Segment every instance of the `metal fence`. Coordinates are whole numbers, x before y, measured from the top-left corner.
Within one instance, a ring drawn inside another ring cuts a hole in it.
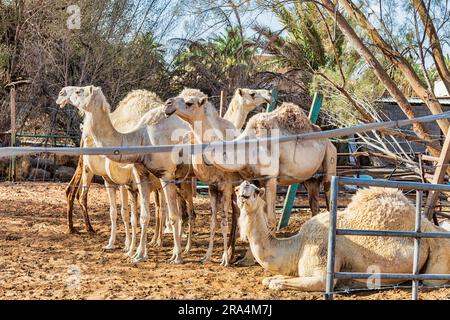
[[[367,279],[371,278],[386,279],[412,280],[412,297],[415,301],[418,297],[419,280],[446,280],[450,281],[450,274],[419,274],[420,242],[420,238],[450,238],[450,232],[421,232],[421,221],[422,199],[423,191],[431,191],[450,192],[450,185],[436,184],[426,184],[422,183],[363,179],[338,177],[334,176],[332,179],[331,192],[331,201],[328,242],[327,274],[325,299],[329,300],[333,299],[334,285],[335,279]],[[337,229],[337,205],[339,185],[372,186],[390,188],[396,188],[406,190],[416,190],[416,207],[415,230],[411,231],[364,230],[346,229]],[[377,273],[339,272],[335,272],[336,237],[341,235],[360,236],[412,237],[414,238],[414,245],[413,268],[412,273],[408,274],[404,273]]]

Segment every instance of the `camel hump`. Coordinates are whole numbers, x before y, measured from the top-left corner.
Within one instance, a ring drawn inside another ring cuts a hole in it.
[[[386,188],[372,188],[361,189],[353,196],[351,201],[346,210],[346,214],[341,216],[342,218],[343,227],[357,229],[382,230],[402,230],[406,231],[414,229],[414,222],[415,208],[402,192],[398,189]]]
[[[144,113],[151,109],[161,106],[163,103],[162,99],[155,93],[147,90],[140,89],[134,90],[127,94],[127,95],[124,99],[120,101],[114,113],[129,112],[127,111],[133,110],[138,113]]]
[[[298,134],[307,132],[316,131],[303,110],[298,106],[292,103],[285,103],[270,113],[261,113],[253,116],[249,122],[249,125],[253,126],[257,131],[262,130],[267,130],[277,128],[292,134]]]
[[[200,90],[198,89],[188,88],[184,88],[182,92],[179,95],[179,97],[186,98],[194,97],[199,99],[206,98],[209,96],[207,95]]]

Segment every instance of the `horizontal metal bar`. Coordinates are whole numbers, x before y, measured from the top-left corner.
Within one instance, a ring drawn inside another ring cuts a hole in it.
[[[450,274],[419,274],[415,275],[411,274],[393,273],[364,273],[342,272],[335,272],[334,277],[338,279],[366,279],[374,277],[381,279],[392,279],[415,280],[450,280]]]
[[[450,192],[450,185],[442,184],[429,184],[418,182],[391,181],[388,180],[372,179],[351,178],[345,177],[339,177],[339,184],[344,185],[370,186],[391,188],[395,188],[411,190],[415,189],[420,190],[432,190],[444,192]]]
[[[450,118],[450,112],[445,112],[439,114],[404,120],[393,121],[372,123],[337,129],[293,135],[280,136],[252,139],[233,140],[206,144],[199,144],[144,146],[105,147],[91,148],[48,148],[44,147],[38,148],[26,148],[10,147],[0,148],[0,157],[6,157],[35,154],[44,152],[49,153],[76,155],[113,155],[117,156],[122,155],[148,154],[155,153],[166,153],[171,152],[175,148],[185,148],[192,149],[194,154],[203,152],[204,149],[209,148],[213,149],[217,147],[222,148],[227,145],[243,145],[272,142],[278,141],[279,143],[296,140],[307,140],[326,139],[336,137],[347,136],[356,133],[360,133],[380,129],[407,126],[416,123],[430,122],[446,118]]]
[[[425,238],[450,238],[450,232],[420,232],[420,233],[413,231],[393,231],[371,230],[365,230],[343,229],[337,229],[336,232],[337,235],[365,236],[374,236],[397,237],[402,237]]]

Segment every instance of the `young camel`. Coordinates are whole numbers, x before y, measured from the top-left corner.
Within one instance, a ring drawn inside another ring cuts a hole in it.
[[[218,207],[221,208],[221,226],[224,244],[224,249],[222,257],[221,265],[228,266],[233,255],[237,217],[237,213],[232,205],[233,183],[236,184],[240,179],[239,175],[218,170],[212,166],[205,164],[201,153],[192,154],[192,165],[195,176],[200,180],[208,184],[208,189],[211,205],[211,217],[209,246],[205,255],[201,260],[203,262],[210,260],[213,251]],[[191,129],[192,143],[197,144],[212,142],[224,137],[227,129],[235,130],[234,125],[227,120],[220,118],[216,110],[207,100],[207,95],[196,89],[184,89],[176,99],[169,99],[166,103],[166,114],[170,115],[174,113],[189,125]],[[213,120],[214,121],[203,123],[200,130],[196,130],[195,124],[199,119],[200,114],[183,112],[183,108],[179,108],[179,104],[171,103],[179,99],[182,106],[186,105],[197,110],[214,113]],[[231,207],[233,213],[231,233],[231,247],[229,251],[228,234],[228,213]]]
[[[142,146],[153,145],[176,144],[181,141],[172,138],[171,133],[184,127],[187,134],[188,128],[182,121],[175,117],[166,118],[164,106],[148,111],[136,127],[128,132],[124,133],[119,132],[113,125],[110,118],[110,107],[100,88],[94,86],[78,87],[77,90],[71,94],[69,99],[71,104],[86,113],[86,126],[91,133],[96,145],[102,147],[125,146]],[[181,250],[181,217],[177,204],[177,188],[174,182],[177,178],[177,174],[184,165],[179,165],[174,161],[170,161],[165,153],[153,153],[145,155],[111,155],[105,156],[112,161],[130,164],[132,169],[133,177],[138,189],[140,198],[140,219],[141,233],[139,245],[132,261],[137,262],[143,261],[147,256],[146,242],[149,217],[149,210],[150,174],[153,174],[162,180],[163,189],[168,208],[174,239],[174,249],[170,262],[177,264],[182,263]],[[190,225],[192,222],[192,214],[188,209]]]
[[[110,250],[115,249],[116,234],[117,230],[116,222],[117,218],[116,189],[119,185],[121,196],[121,209],[122,217],[125,227],[125,243],[124,250],[128,256],[132,256],[135,250],[137,227],[137,188],[133,180],[132,171],[130,165],[122,165],[111,161],[103,156],[85,155],[81,157],[82,171],[78,196],[81,199],[80,204],[85,217],[87,216],[87,194],[94,175],[98,175],[104,178],[110,205],[111,233],[108,243],[103,249]],[[127,131],[131,125],[136,125],[138,115],[142,116],[142,112],[148,109],[154,108],[161,102],[155,94],[144,90],[135,90],[129,94],[119,105],[115,112],[110,114],[111,121],[118,130]],[[157,244],[161,243],[162,233],[161,223],[162,215],[160,203],[163,203],[160,192],[153,192],[161,188],[160,182],[155,176],[151,176],[152,187],[152,191],[154,198],[156,223],[155,234],[150,244]],[[61,90],[56,102],[62,107],[69,103],[69,98],[71,94],[75,92],[77,87],[66,87]],[[96,147],[88,126],[83,125],[82,140],[81,146],[85,147]],[[128,194],[130,195],[131,201],[131,235],[129,230],[130,219],[128,208]],[[69,186],[73,188],[73,181]],[[86,117],[84,122],[88,121]]]
[[[282,290],[325,291],[327,255],[327,239],[329,224],[329,214],[325,212],[318,215],[306,222],[295,236],[284,239],[277,239],[271,234],[266,220],[265,203],[262,197],[265,190],[245,181],[236,189],[240,211],[239,224],[241,236],[248,239],[252,251],[257,261],[264,269],[281,275],[263,279],[263,284],[271,289]],[[407,198],[399,190],[379,188],[359,189],[345,210],[339,213],[337,223],[339,228],[378,230],[396,230],[407,231],[414,230],[415,220],[415,209]],[[412,269],[414,243],[412,238],[387,237],[339,236],[336,241],[336,250],[335,271],[361,272],[365,274],[370,266],[377,265],[382,273],[409,273]],[[419,266],[422,274],[434,273],[443,274],[450,273],[450,239],[441,239],[426,238],[421,241]],[[435,226],[424,218],[421,226],[423,231],[436,232],[446,232],[441,228]],[[403,281],[394,279],[381,279],[381,285],[395,285]],[[448,281],[424,281],[424,285],[440,285]],[[358,280],[356,285],[363,287],[367,285],[366,280]]]

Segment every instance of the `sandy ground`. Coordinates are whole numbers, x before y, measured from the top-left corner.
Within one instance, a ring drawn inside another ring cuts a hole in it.
[[[260,282],[263,278],[271,275],[259,266],[223,268],[219,265],[222,245],[220,231],[216,235],[216,243],[213,261],[204,265],[198,262],[207,248],[209,219],[208,198],[199,195],[195,200],[197,217],[193,248],[183,265],[172,266],[166,261],[170,258],[172,246],[171,234],[164,235],[163,248],[148,248],[149,257],[146,262],[139,264],[129,264],[120,248],[113,251],[105,251],[101,248],[107,243],[109,232],[108,207],[106,193],[101,185],[92,185],[89,202],[91,221],[98,234],[92,236],[85,233],[82,227],[82,218],[78,207],[76,207],[74,223],[81,233],[74,235],[66,235],[64,184],[46,183],[37,184],[24,183],[14,185],[0,183],[0,299],[323,299],[323,294],[292,291],[277,292],[265,289]],[[410,289],[398,289],[337,295],[337,299],[410,299]],[[309,216],[307,211],[294,215],[289,227],[280,236],[293,234]],[[450,289],[422,290],[421,299],[450,299]],[[123,225],[119,223],[118,245],[123,246]],[[238,255],[244,252],[243,242],[238,241]]]

